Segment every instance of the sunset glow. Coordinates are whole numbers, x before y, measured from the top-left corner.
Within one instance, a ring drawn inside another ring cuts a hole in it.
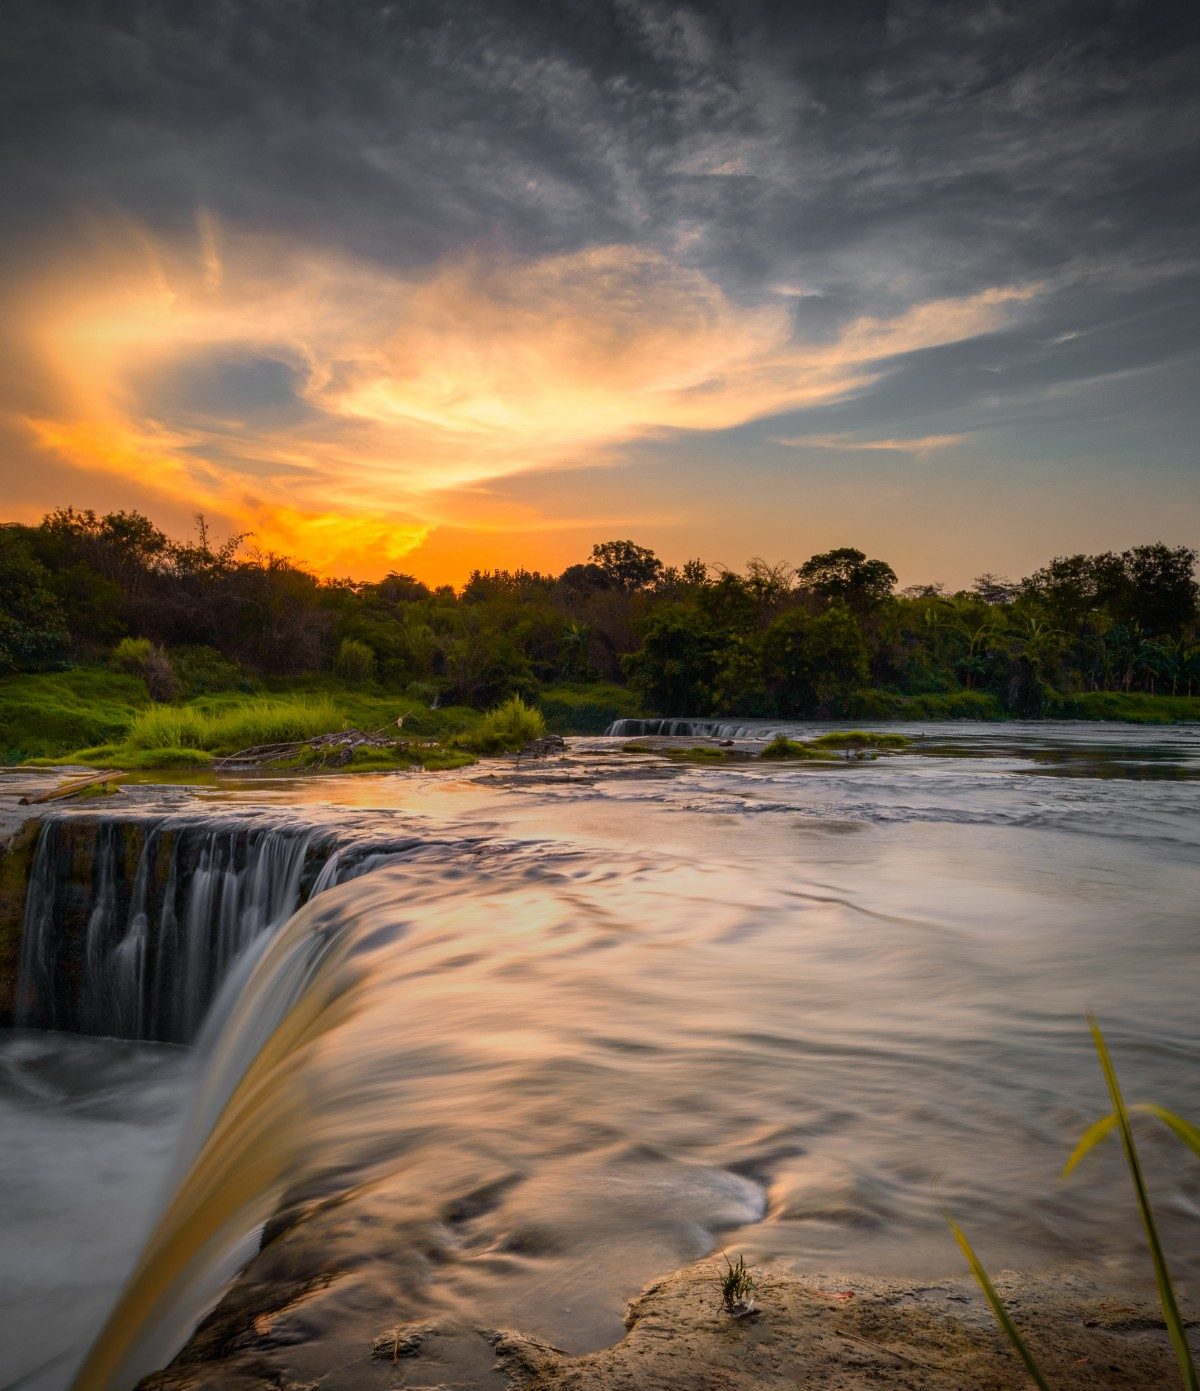
[[[917,304],[889,318],[860,317],[828,341],[808,340],[782,295],[741,306],[700,273],[629,246],[612,246],[535,261],[467,259],[440,265],[426,278],[406,278],[369,264],[310,253],[261,237],[223,237],[212,219],[204,218],[194,246],[170,249],[130,235],[124,256],[62,276],[29,291],[21,345],[38,365],[51,412],[21,415],[36,445],[82,471],[107,474],[253,534],[262,547],[301,556],[321,574],[379,575],[406,562],[442,524],[481,534],[510,524],[512,510],[488,495],[494,480],[532,471],[604,467],[629,442],[670,432],[722,431],[759,419],[842,400],[876,380],[887,359],[973,337],[1006,325],[1036,294],[1035,286],[1003,287],[956,299]],[[219,373],[268,364],[287,387],[277,399],[247,404],[222,400]],[[536,510],[517,527],[538,527]]]
[[[1149,188],[1179,187],[1187,102],[1157,109],[1173,73],[1132,87],[1098,55],[1096,75],[1007,64],[1006,23],[998,14],[965,37],[951,25],[833,26],[828,67],[802,34],[751,27],[733,44],[715,16],[635,4],[622,11],[623,69],[542,22],[410,26],[382,11],[374,40],[354,23],[279,38],[280,53],[334,45],[328,71],[247,83],[243,125],[225,123],[220,70],[242,62],[183,29],[173,39],[96,17],[53,31],[94,78],[21,155],[0,293],[0,461],[12,518],[33,522],[53,506],[138,507],[179,536],[202,511],[214,528],[332,575],[379,576],[396,567],[458,585],[477,564],[562,568],[605,536],[635,533],[676,565],[690,556],[737,564],[755,552],[792,560],[849,538],[891,558],[904,578],[965,582],[975,561],[1015,572],[1054,546],[1125,546],[1142,534],[1184,534],[1200,506],[1188,492],[1191,345],[1175,327],[1194,267],[1167,237],[1171,215],[1137,220],[1119,122],[1089,108],[1089,91],[1112,91],[1158,135],[1137,157]],[[184,124],[167,95],[187,68],[156,73],[169,54],[191,54],[200,105]],[[937,93],[958,92],[967,40],[1003,76],[940,105]],[[137,86],[127,130],[105,93]],[[1045,62],[1059,49],[1048,17]],[[129,71],[124,43],[149,65]]]

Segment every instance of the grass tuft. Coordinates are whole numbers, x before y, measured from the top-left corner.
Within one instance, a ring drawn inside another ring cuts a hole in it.
[[[725,1311],[739,1317],[753,1312],[757,1306],[755,1298],[757,1291],[757,1285],[745,1263],[744,1256],[739,1254],[737,1262],[733,1262],[725,1255],[726,1268],[721,1277],[722,1302]]]
[[[700,764],[714,764],[732,761],[736,755],[730,750],[701,745],[684,748],[666,748],[658,750],[673,762]]]
[[[1095,1016],[1088,1014],[1091,1033],[1113,1108],[1112,1112],[1089,1126],[1067,1161],[1063,1173],[1069,1175],[1085,1155],[1114,1130],[1120,1137],[1148,1244],[1164,1320],[1186,1391],[1200,1391],[1196,1368],[1155,1221],[1131,1123],[1132,1114],[1147,1114],[1161,1121],[1196,1154],[1200,1157],[1200,1127],[1154,1103],[1138,1103],[1130,1107],[1125,1103],[1107,1044]],[[966,1237],[949,1212],[946,1218],[1001,1328],[1024,1363],[1036,1385],[1044,1391],[1049,1391],[1046,1381],[999,1298],[987,1274]]]
[[[473,728],[453,737],[452,742],[457,747],[481,754],[496,754],[518,750],[546,734],[546,721],[541,711],[527,704],[520,696],[514,695],[505,702],[484,714]]]
[[[836,758],[836,754],[831,750],[818,747],[812,743],[794,741],[781,734],[775,737],[762,751],[759,758],[770,761],[810,760],[827,761]]]
[[[914,742],[912,738],[901,734],[854,730],[832,732],[816,736],[811,743],[819,748],[846,749],[897,749],[910,747]]]

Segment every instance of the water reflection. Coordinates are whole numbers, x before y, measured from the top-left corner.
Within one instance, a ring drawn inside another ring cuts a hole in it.
[[[614,741],[577,741],[561,764],[424,778],[251,779],[206,791],[213,804],[301,810],[316,823],[390,826],[442,848],[329,890],[292,920],[277,948],[329,942],[308,1014],[273,1058],[264,1087],[201,1159],[181,1202],[184,1225],[203,1228],[212,1172],[229,1174],[222,1219],[287,1226],[249,1273],[304,1297],[272,1320],[273,1363],[294,1380],[342,1386],[373,1334],[403,1318],[445,1317],[466,1327],[514,1325],[576,1351],[619,1337],[623,1301],[654,1275],[721,1244],[806,1269],[936,1277],[960,1266],[940,1211],[952,1205],[992,1266],[1046,1268],[1087,1259],[1115,1282],[1145,1281],[1142,1239],[1118,1152],[1098,1152],[1068,1186],[1056,1178],[1075,1137],[1106,1105],[1082,1015],[1095,1007],[1109,1034],[1128,1093],[1200,1114],[1194,981],[1200,875],[1196,732],[933,731],[920,756],[805,768],[744,764],[692,769],[618,754]],[[1147,1134],[1146,1165],[1175,1265],[1185,1280],[1200,1277],[1194,1238],[1200,1183],[1167,1138]],[[196,1261],[176,1247],[159,1272],[201,1289]],[[1183,768],[1187,777],[1107,778],[1105,765]],[[269,1018],[270,980],[260,980],[252,1018]],[[246,1062],[233,1044],[215,1082]],[[139,1309],[124,1326],[135,1349]]]

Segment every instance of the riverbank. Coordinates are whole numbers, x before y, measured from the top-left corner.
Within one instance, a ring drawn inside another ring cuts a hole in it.
[[[454,767],[469,762],[473,738],[487,722],[487,713],[466,707],[436,707],[408,692],[392,692],[377,684],[356,688],[329,678],[259,681],[233,689],[207,690],[175,703],[153,702],[142,678],[97,665],[52,673],[0,676],[0,763],[17,764],[28,760],[69,762],[85,766],[154,770],[207,766],[217,757],[262,744],[354,730],[394,739],[395,749],[360,747],[349,761],[355,768]],[[599,735],[617,721],[645,722],[635,694],[619,685],[601,682],[546,686],[531,701],[550,733]],[[839,717],[839,723],[1011,721],[996,698],[972,690],[907,696],[866,690]],[[1048,719],[1157,725],[1200,723],[1200,698],[1117,692],[1089,692],[1049,698],[1045,714]],[[708,716],[696,723],[736,723],[740,716]]]

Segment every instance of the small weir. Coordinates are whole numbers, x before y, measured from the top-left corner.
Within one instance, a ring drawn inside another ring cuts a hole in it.
[[[685,737],[704,737],[724,739],[758,739],[767,738],[793,727],[794,722],[772,724],[768,721],[754,722],[683,718],[624,718],[611,723],[606,732],[607,736],[628,738],[662,736]]]

